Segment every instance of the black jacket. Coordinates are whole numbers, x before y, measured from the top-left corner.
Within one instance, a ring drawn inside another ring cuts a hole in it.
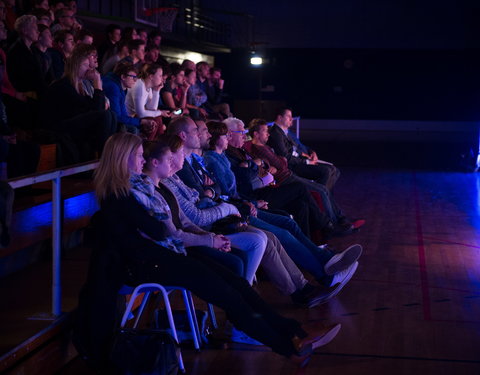
[[[278,155],[286,158],[288,162],[289,167],[291,168],[296,165],[301,164],[306,164],[306,159],[299,157],[293,155],[294,145],[292,141],[288,138],[280,127],[276,124],[272,125],[274,126],[269,127],[269,138],[267,144],[274,149],[275,153]]]
[[[100,369],[107,365],[109,347],[116,327],[117,294],[122,285],[127,284],[129,279],[128,266],[137,261],[147,261],[154,258],[159,251],[169,251],[140,235],[139,230],[155,240],[164,240],[166,233],[165,226],[159,221],[149,215],[133,196],[129,196],[122,198],[111,197],[102,202],[100,211],[96,213],[92,219],[94,231],[94,247],[90,262],[87,280],[81,291],[75,320],[73,340],[76,348],[83,358],[95,368]]]

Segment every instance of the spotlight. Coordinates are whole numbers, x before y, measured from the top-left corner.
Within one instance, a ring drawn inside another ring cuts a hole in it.
[[[263,61],[262,57],[256,56],[254,56],[250,58],[250,64],[254,66],[261,66],[263,62]]]

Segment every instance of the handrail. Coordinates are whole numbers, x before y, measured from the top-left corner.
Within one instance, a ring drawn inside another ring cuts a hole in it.
[[[61,178],[95,169],[98,165],[98,161],[91,161],[84,163],[78,164],[45,172],[41,172],[13,179],[7,180],[7,183],[14,189],[31,185],[39,182],[52,181],[52,320],[61,315],[62,298],[61,293],[62,288],[61,279],[61,238],[62,234],[61,229]]]

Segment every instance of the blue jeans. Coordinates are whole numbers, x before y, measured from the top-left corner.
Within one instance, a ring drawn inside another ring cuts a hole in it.
[[[250,217],[250,224],[254,226],[271,232],[275,234],[291,258],[296,264],[305,269],[316,278],[319,282],[329,285],[333,276],[327,276],[324,271],[324,266],[334,255],[331,251],[319,248],[305,236],[296,222],[289,217],[270,213],[263,210],[258,210],[257,217]]]
[[[258,231],[254,228],[249,227],[245,232],[234,233],[226,236],[231,242],[232,250],[233,255],[239,258],[243,261],[244,269],[243,277],[252,285],[255,274],[265,252],[267,242],[267,238],[265,234]]]

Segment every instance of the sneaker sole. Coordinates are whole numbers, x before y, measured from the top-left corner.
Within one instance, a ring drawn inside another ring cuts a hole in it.
[[[341,282],[337,283],[338,287],[331,293],[330,298],[332,298],[336,296],[350,280],[353,276],[358,268],[358,262],[355,262],[354,265],[351,270],[347,275]]]
[[[333,256],[324,266],[325,273],[328,275],[333,275],[337,273],[346,269],[358,260],[363,251],[362,246],[358,244],[354,244],[342,252]]]
[[[332,341],[336,336],[340,330],[341,328],[341,324],[337,324],[329,331],[323,336],[317,340],[312,343],[312,349],[314,350],[319,347],[326,345]]]

